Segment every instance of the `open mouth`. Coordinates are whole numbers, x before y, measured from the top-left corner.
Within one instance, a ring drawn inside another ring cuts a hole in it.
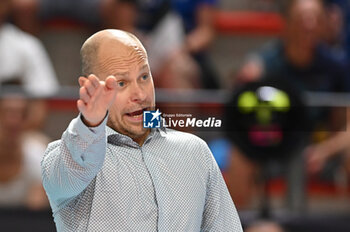
[[[144,108],[133,112],[127,113],[125,114],[130,117],[137,118],[141,117],[142,119],[143,113],[143,112],[147,110],[149,108]]]

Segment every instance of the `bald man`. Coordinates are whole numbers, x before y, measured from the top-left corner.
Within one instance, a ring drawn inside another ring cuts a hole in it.
[[[79,78],[80,90],[80,98],[76,103],[81,114],[71,122],[61,139],[50,144],[42,163],[43,184],[49,198],[58,231],[232,231],[242,231],[240,221],[221,174],[206,143],[196,136],[166,128],[148,129],[142,126],[143,111],[155,109],[155,98],[153,81],[145,49],[135,36],[119,30],[104,30],[95,34],[84,43],[81,50],[83,69],[83,76]]]

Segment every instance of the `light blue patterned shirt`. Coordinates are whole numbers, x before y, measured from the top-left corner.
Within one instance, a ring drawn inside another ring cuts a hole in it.
[[[72,121],[60,140],[50,143],[42,162],[43,184],[49,198],[56,226],[58,231],[143,231],[216,231],[241,232],[242,229],[238,215],[218,167],[206,143],[199,138],[193,135],[169,129],[157,129],[152,131],[141,147],[130,138],[117,132],[106,126],[106,118],[100,126],[92,128],[86,127],[79,116]]]

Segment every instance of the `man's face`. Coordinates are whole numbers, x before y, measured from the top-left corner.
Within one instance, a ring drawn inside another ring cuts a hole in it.
[[[0,0],[0,24],[2,24],[8,15],[11,10],[12,5],[12,1],[10,0]]]
[[[134,139],[144,138],[148,135],[149,131],[143,127],[142,123],[144,110],[151,110],[155,105],[155,98],[154,87],[152,78],[146,54],[142,47],[136,43],[132,43],[127,45],[121,44],[117,41],[108,41],[100,45],[98,56],[98,72],[102,75],[101,79],[104,79],[110,75],[115,75],[117,82],[117,89],[116,98],[110,109],[108,125],[117,131]]]
[[[25,122],[26,117],[25,119],[27,108],[27,101],[24,99],[20,97],[6,97],[8,98],[1,99],[0,102],[0,124],[1,132],[12,138],[18,136],[22,130]]]
[[[323,32],[324,16],[324,12],[322,6],[319,1],[315,0],[296,0],[294,4],[290,10],[288,22],[288,25],[290,33],[290,37],[295,39],[297,41],[302,41],[303,44],[316,44],[321,38]]]

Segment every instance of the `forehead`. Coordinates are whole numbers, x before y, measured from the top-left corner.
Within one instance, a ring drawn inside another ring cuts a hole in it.
[[[291,12],[295,14],[296,13],[306,13],[315,12],[319,13],[322,12],[322,5],[320,1],[316,0],[296,0],[293,6],[292,7]]]
[[[26,107],[27,105],[27,100],[23,98],[19,97],[5,97],[0,99],[0,108],[3,109],[10,109],[8,108],[15,109],[22,109]]]
[[[11,4],[11,0],[0,0],[0,8],[6,6],[10,5]]]
[[[148,65],[148,61],[146,52],[141,44],[137,41],[128,40],[126,41],[122,41],[113,39],[109,39],[102,42],[97,55],[98,66],[99,72],[110,75],[119,70],[127,71],[131,69],[139,68],[140,69],[146,65]]]

